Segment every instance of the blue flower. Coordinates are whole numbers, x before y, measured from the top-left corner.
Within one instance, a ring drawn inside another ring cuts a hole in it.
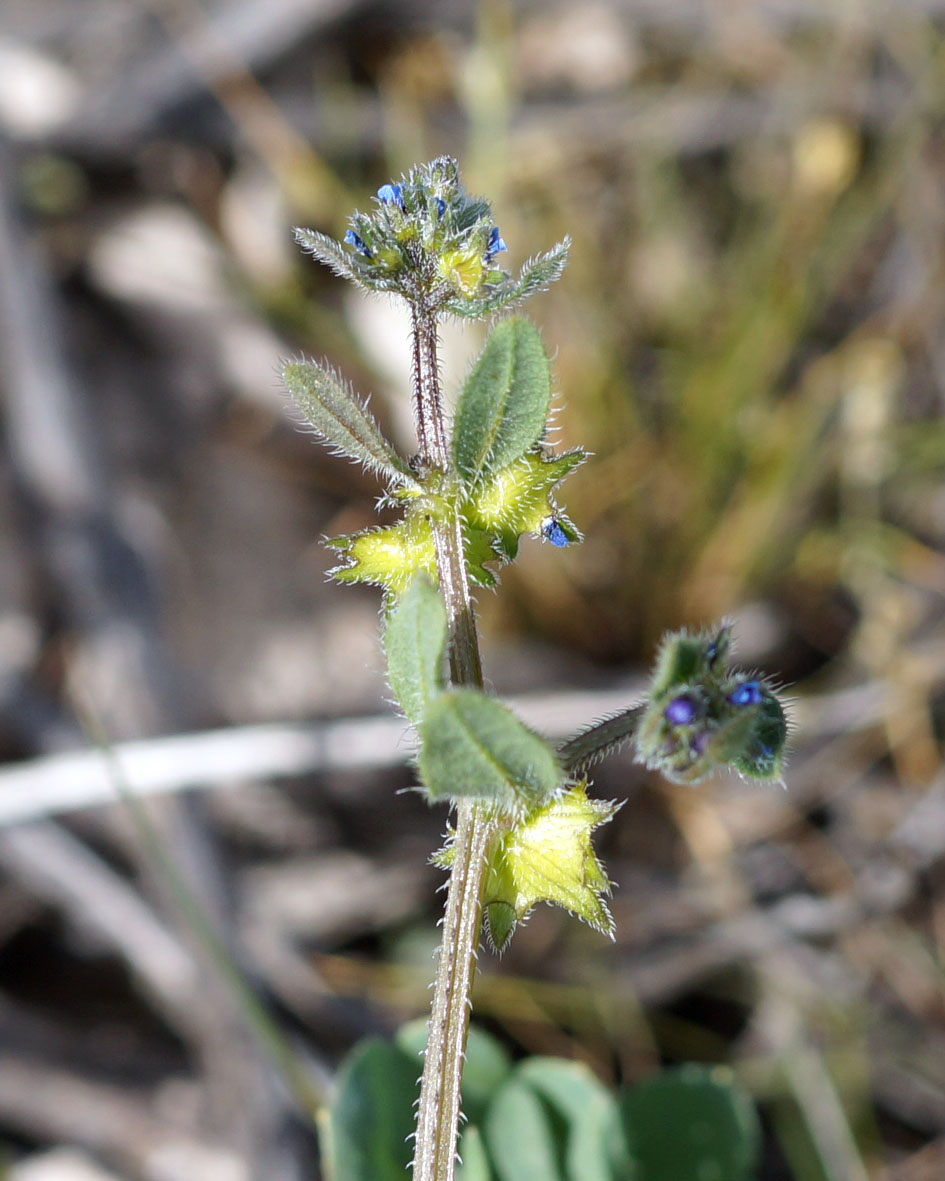
[[[404,204],[402,192],[402,186],[399,184],[385,184],[378,190],[377,195],[378,199],[385,205],[395,205],[404,210]]]
[[[568,545],[571,540],[558,520],[554,516],[546,518],[542,523],[541,528],[542,536],[552,544],[557,547],[563,547]]]
[[[373,256],[371,251],[357,233],[353,230],[349,229],[344,236],[344,242],[352,246],[355,250],[366,258],[371,259]]]
[[[747,706],[760,704],[763,697],[762,687],[758,681],[745,681],[728,694],[728,701],[735,706]]]
[[[508,247],[501,237],[497,226],[493,226],[491,230],[489,239],[485,255],[485,262],[491,262],[496,254],[507,251]]]
[[[435,201],[438,220],[442,218],[446,210],[446,203],[443,199],[438,197]]]
[[[698,706],[692,695],[682,694],[671,700],[664,710],[664,718],[672,725],[689,725],[696,719],[698,712]]]

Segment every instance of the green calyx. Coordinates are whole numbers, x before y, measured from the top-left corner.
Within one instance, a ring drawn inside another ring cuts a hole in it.
[[[390,526],[373,528],[354,534],[331,539],[326,543],[342,557],[342,563],[328,572],[338,581],[348,583],[367,583],[380,586],[395,597],[402,593],[416,575],[423,574],[436,581],[436,558],[433,533],[429,517],[413,505],[402,521]]]
[[[489,476],[476,489],[463,505],[463,518],[470,526],[487,534],[495,551],[507,562],[516,558],[520,537],[526,533],[541,537],[544,523],[550,518],[555,519],[571,543],[581,540],[580,532],[556,506],[551,492],[566,476],[584,461],[585,453],[578,449],[556,456],[538,448]]]
[[[330,572],[340,582],[362,582],[377,585],[396,596],[403,591],[415,574],[422,572],[436,579],[435,549],[431,522],[437,513],[457,512],[463,522],[468,575],[476,586],[493,587],[497,577],[488,565],[514,561],[522,534],[542,536],[544,523],[553,517],[569,542],[581,541],[580,532],[556,505],[551,491],[584,460],[584,452],[576,450],[556,456],[537,448],[481,482],[470,495],[437,496],[431,508],[431,498],[422,496],[403,498],[407,506],[404,518],[398,523],[332,539],[327,543],[338,552],[343,561]]]
[[[611,894],[611,884],[593,848],[591,838],[594,831],[613,817],[620,804],[587,798],[587,782],[582,780],[560,795],[539,805],[497,835],[489,854],[483,894],[483,911],[490,940],[498,951],[504,949],[516,927],[539,901],[561,906],[607,936],[613,935],[613,921],[605,900]],[[436,858],[440,864],[449,864],[449,846]]]

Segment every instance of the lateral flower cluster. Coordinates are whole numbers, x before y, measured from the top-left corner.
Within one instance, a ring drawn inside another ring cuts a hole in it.
[[[726,661],[731,645],[731,628],[725,625],[715,632],[674,632],[663,639],[645,711],[635,735],[639,759],[674,782],[696,783],[719,768],[730,767],[748,780],[780,781],[789,729],[785,712],[774,688],[758,674],[728,669]]]

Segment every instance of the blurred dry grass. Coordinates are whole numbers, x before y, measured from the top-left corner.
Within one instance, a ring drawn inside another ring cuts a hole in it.
[[[117,740],[194,728],[384,712],[373,594],[326,585],[319,538],[369,521],[377,488],[294,433],[274,376],[277,358],[296,349],[327,356],[350,375],[410,447],[403,406],[404,338],[395,310],[352,298],[293,251],[293,223],[341,233],[347,212],[404,167],[447,150],[460,158],[469,187],[492,198],[513,266],[568,231],[575,242],[567,277],[531,307],[556,355],[560,437],[596,453],[564,491],[587,542],[563,554],[532,545],[483,606],[488,669],[500,691],[572,690],[634,675],[663,629],[733,615],[748,657],[796,684],[799,725],[787,792],[759,793],[729,784],[680,793],[616,763],[600,775],[600,793],[631,797],[607,841],[619,935],[616,949],[543,910],[480,978],[476,1012],[523,1050],[583,1055],[606,1077],[636,1078],[662,1058],[729,1061],[758,1096],[767,1125],[764,1179],[939,1178],[945,1167],[944,780],[941,768],[945,569],[943,268],[945,264],[945,52],[939,3],[649,3],[423,5],[249,0],[57,3],[7,5],[0,23],[3,467],[0,476],[0,737],[8,760],[82,745],[71,703],[82,692]],[[15,1181],[69,1181],[104,1167],[126,1178],[313,1177],[312,1136],[247,1038],[214,970],[189,943],[120,808],[98,808],[5,828],[0,841],[0,1127]],[[194,775],[232,788],[155,806],[165,840],[318,1080],[356,1036],[424,1010],[436,900],[426,862],[444,819],[401,795],[408,771],[371,769],[369,754],[300,777]],[[447,371],[461,375],[475,336],[449,333]]]

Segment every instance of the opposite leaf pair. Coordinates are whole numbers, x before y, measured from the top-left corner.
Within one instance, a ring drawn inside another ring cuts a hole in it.
[[[294,362],[284,367],[284,381],[310,424],[331,444],[387,479],[389,500],[404,506],[403,520],[329,542],[345,559],[332,573],[339,581],[373,583],[398,596],[418,571],[437,579],[433,523],[457,517],[462,521],[469,578],[478,585],[494,586],[496,576],[485,564],[513,561],[523,533],[546,537],[558,546],[581,539],[579,532],[553,501],[553,490],[585,457],[579,449],[555,457],[542,446],[551,404],[551,371],[539,333],[529,320],[515,316],[495,326],[461,393],[454,419],[449,471],[414,471],[385,440],[374,418],[330,370],[310,363]]]

